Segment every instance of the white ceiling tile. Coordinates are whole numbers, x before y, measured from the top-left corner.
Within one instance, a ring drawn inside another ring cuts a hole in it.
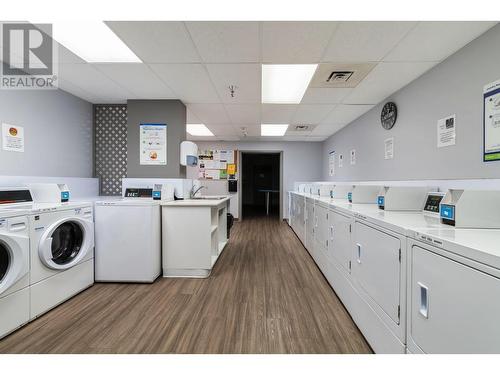
[[[341,103],[344,98],[352,92],[353,88],[308,88],[302,99],[301,104],[332,104]]]
[[[177,97],[186,103],[219,103],[220,100],[205,68],[202,64],[151,64],[150,67],[173,91]]]
[[[133,94],[110,79],[91,65],[92,64],[60,64],[59,69],[59,85],[64,90],[66,82],[78,87],[86,92],[96,95],[99,98],[103,98],[113,102],[122,102],[127,100]]]
[[[262,61],[265,63],[315,63],[319,62],[337,25],[337,22],[290,22],[262,22]]]
[[[203,62],[214,63],[259,62],[260,58],[259,27],[259,22],[185,22]]]
[[[450,21],[443,21],[439,22],[425,21],[418,24],[383,60],[386,61],[441,61],[458,50],[496,24],[496,22],[476,22],[466,21],[462,22]]]
[[[207,125],[207,127],[211,130],[214,135],[218,137],[223,136],[237,136],[238,133],[234,127],[226,124],[227,125]]]
[[[282,137],[275,137],[280,139],[277,140],[288,141],[308,141],[310,137],[306,136],[302,135],[303,136],[297,135],[286,135]]]
[[[342,128],[345,125],[337,124],[321,124],[317,126],[316,126],[311,133],[311,137],[319,137],[323,136],[328,137],[330,136]]]
[[[191,63],[200,62],[198,54],[184,23],[175,21],[110,21],[105,22],[143,62],[150,63]]]
[[[347,22],[341,22],[335,31],[322,59],[323,62],[353,62],[380,61],[417,23],[415,22],[400,22],[386,21],[356,22],[351,21]]]
[[[213,83],[223,103],[261,103],[261,64],[207,64],[206,66]],[[231,97],[229,86],[236,86],[235,89],[234,97]]]
[[[87,62],[62,45],[58,43],[57,42],[58,63],[61,64],[83,64]]]
[[[321,122],[333,109],[337,105],[333,104],[300,104],[298,107],[296,112],[292,119],[292,123],[297,124],[316,124]]]
[[[260,124],[261,115],[260,114],[260,104],[226,104],[225,107],[229,117],[232,123],[236,125],[245,124]]]
[[[94,94],[86,92],[86,91],[68,81],[61,82],[60,80],[58,88],[62,90],[79,98],[89,102],[94,103],[101,102],[103,99]]]
[[[187,119],[186,117],[186,123],[189,124],[198,124],[202,123],[199,119],[189,108],[189,105],[186,112]]]
[[[261,119],[262,123],[290,123],[297,109],[298,105],[294,104],[261,104]]]
[[[329,137],[327,136],[313,136],[311,135],[310,137],[309,135],[307,140],[310,142],[321,142],[327,139]]]
[[[97,69],[129,91],[134,95],[128,99],[175,99],[176,97],[172,90],[145,64],[129,63],[113,63],[111,64],[93,64]]]
[[[188,133],[186,135],[186,139],[190,141],[196,142],[199,141],[216,141],[220,140],[218,137],[214,136],[193,136]]]
[[[337,124],[342,125],[346,125],[362,115],[369,110],[375,106],[373,105],[348,105],[340,104],[335,107],[330,113],[322,122],[322,124],[330,124],[334,125]]]
[[[378,64],[358,86],[342,102],[346,104],[377,104],[409,83],[424,73],[435,65],[435,62],[421,62],[399,63],[387,63],[383,62]]]
[[[210,124],[230,124],[230,120],[227,116],[224,106],[221,104],[202,104],[197,103],[195,104],[188,104],[188,110],[194,114],[202,123],[208,126]]]

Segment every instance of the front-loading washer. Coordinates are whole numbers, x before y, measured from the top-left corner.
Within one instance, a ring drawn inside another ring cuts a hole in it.
[[[29,218],[30,238],[30,259],[31,263],[30,282],[30,319],[33,319],[49,310],[94,284],[94,228],[92,203],[35,204],[31,206]]]
[[[30,267],[29,253],[30,249],[27,211],[17,210],[5,210],[1,207],[14,201],[12,198],[19,194],[14,190],[0,190],[0,318],[0,338],[4,337],[29,321],[30,302],[29,291],[29,273]]]

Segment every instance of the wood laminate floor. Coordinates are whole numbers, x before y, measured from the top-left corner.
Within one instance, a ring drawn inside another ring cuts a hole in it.
[[[285,222],[269,218],[255,218],[236,223],[232,230],[231,239],[208,279],[158,279],[154,284],[97,284],[0,341],[0,353],[370,353],[371,349],[305,249]]]

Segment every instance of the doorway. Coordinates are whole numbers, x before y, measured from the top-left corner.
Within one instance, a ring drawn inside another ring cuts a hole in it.
[[[282,215],[282,191],[281,166],[282,152],[249,152],[241,151],[241,196],[240,200],[241,204],[241,218],[260,217],[266,217],[279,219]]]

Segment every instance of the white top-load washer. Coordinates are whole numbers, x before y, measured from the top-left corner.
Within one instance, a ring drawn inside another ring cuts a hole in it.
[[[109,282],[138,282],[151,283],[161,275],[161,217],[160,206],[162,186],[156,186],[155,188],[145,187],[125,187],[124,198],[99,201],[95,201],[96,249],[96,262],[95,275],[96,281]],[[174,199],[172,194],[168,199]]]
[[[28,322],[30,302],[29,297],[29,266],[30,262],[29,255],[29,242],[28,211],[4,209],[32,199],[28,190],[16,188],[0,189],[0,318],[0,339]]]

